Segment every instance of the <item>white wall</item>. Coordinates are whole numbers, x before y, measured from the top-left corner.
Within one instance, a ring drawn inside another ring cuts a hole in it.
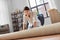
[[[50,8],[51,9],[55,8],[56,10],[57,8],[54,1],[55,0],[48,0]]]
[[[10,14],[8,9],[8,5],[7,0],[0,0],[0,25],[9,24],[10,30],[11,32],[12,30],[11,19]]]
[[[12,7],[12,0],[7,0],[8,10],[9,14],[10,26],[10,32],[14,32],[13,31],[12,19],[11,17],[12,9],[13,5]]]
[[[12,0],[13,7],[13,11],[17,9],[20,9],[22,12],[24,8],[26,6],[28,6],[28,0]]]
[[[58,10],[59,12],[60,10],[60,0],[54,0],[56,6]]]
[[[47,0],[49,1],[50,9],[54,9],[52,8],[58,9],[59,12],[60,10],[60,0]]]

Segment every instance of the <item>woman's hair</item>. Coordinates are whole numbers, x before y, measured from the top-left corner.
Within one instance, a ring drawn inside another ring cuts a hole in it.
[[[25,6],[27,7],[24,7],[24,10],[30,10],[29,7]]]

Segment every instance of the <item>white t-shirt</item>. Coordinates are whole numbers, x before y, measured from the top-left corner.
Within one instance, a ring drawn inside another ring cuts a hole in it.
[[[24,14],[23,17],[23,24],[26,24],[27,26],[27,21],[29,23],[28,28],[29,29],[30,29],[36,20],[37,24],[36,24],[38,28],[40,25],[41,25],[39,19],[38,21],[37,15],[33,14],[31,14],[30,18],[25,16]]]

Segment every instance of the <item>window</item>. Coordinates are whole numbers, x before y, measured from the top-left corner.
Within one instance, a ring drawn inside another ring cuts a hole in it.
[[[49,5],[47,0],[29,0],[29,4],[31,8],[32,11],[35,11],[40,14],[42,13],[44,16],[44,17],[48,17],[49,15],[47,11],[49,9]]]
[[[44,0],[44,3],[47,3],[48,1],[49,0]]]
[[[37,9],[35,8],[31,10],[34,12],[37,12]]]
[[[35,1],[36,0],[29,0],[30,2],[30,6],[32,7],[36,6]]]
[[[46,13],[44,6],[43,4],[42,6],[40,6],[38,7],[39,13],[39,14],[43,14],[45,18],[47,16]]]
[[[43,4],[43,1],[41,0],[36,0],[37,4],[38,5]]]
[[[49,4],[45,4],[46,8],[46,9],[49,10]],[[48,11],[46,12],[48,13],[48,16],[50,16],[48,12]]]

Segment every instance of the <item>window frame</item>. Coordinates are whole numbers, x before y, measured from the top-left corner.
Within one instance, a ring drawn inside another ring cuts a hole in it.
[[[37,5],[37,1],[35,0],[36,6],[32,7],[31,8],[30,1],[28,0],[29,5],[32,12],[32,9],[36,8],[36,9],[39,14],[38,7],[43,5],[44,5],[44,6],[46,13],[47,16],[45,17],[49,17],[48,14],[47,9],[45,4],[48,4],[48,2],[44,3],[44,0],[43,0],[43,4],[41,4]]]

